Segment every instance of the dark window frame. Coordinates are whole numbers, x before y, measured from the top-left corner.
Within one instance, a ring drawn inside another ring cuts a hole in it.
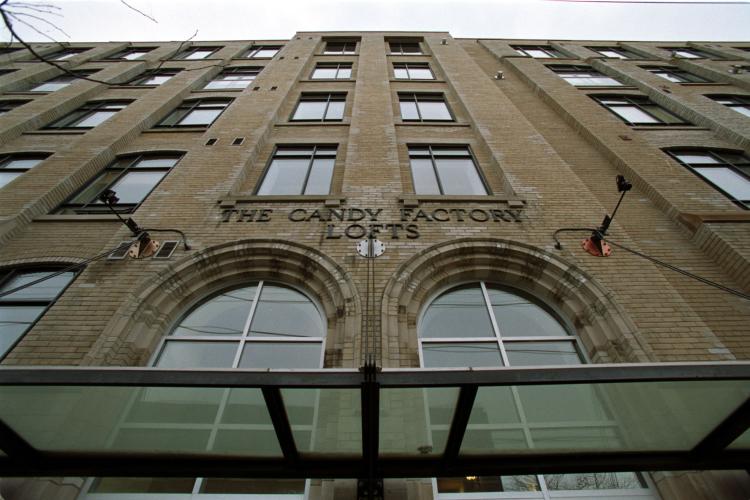
[[[253,45],[243,53],[242,58],[249,59],[272,59],[281,51],[284,46],[282,45]],[[276,52],[271,56],[267,56],[257,57],[256,54],[264,50],[269,50],[274,48]]]
[[[77,126],[73,123],[78,123],[90,117],[96,113],[103,110],[108,106],[123,106],[116,110],[115,114],[129,105],[133,100],[108,100],[104,101],[94,101],[88,102],[57,120],[56,120],[42,128],[46,130],[91,130],[102,123],[92,126]],[[80,112],[85,112],[78,117]],[[104,121],[110,120],[108,118]]]
[[[631,60],[643,59],[643,57],[628,49],[616,46],[584,46],[588,49],[597,53],[603,57],[612,59]],[[618,54],[621,57],[615,57],[608,55],[602,53],[601,51],[610,51]]]
[[[544,44],[542,45],[511,45],[511,48],[516,51],[520,55],[526,57],[544,59],[562,59],[569,58],[564,53],[548,44]],[[526,52],[530,50],[537,50],[548,55],[548,57],[536,57]]]
[[[327,118],[328,110],[331,102],[343,102],[346,107],[347,93],[345,92],[337,92],[321,93],[303,92],[296,104],[289,121],[298,122],[339,122],[343,121],[343,116],[340,118]],[[326,102],[322,117],[318,119],[312,118],[294,118],[302,102]]]
[[[331,194],[336,170],[336,162],[338,158],[339,147],[339,143],[317,143],[313,144],[276,144],[272,153],[265,166],[262,174],[253,193],[256,196],[327,196]],[[307,171],[299,193],[292,195],[270,193],[268,194],[260,194],[261,189],[273,165],[274,160],[278,158],[289,159],[308,159]],[[332,159],[335,161],[327,194],[305,194],[309,180],[313,165],[315,159]],[[296,150],[308,150],[312,147],[312,154],[300,153],[299,155],[289,154],[280,155],[278,151],[283,150],[293,151]],[[318,153],[318,148],[334,152]]]
[[[322,53],[324,55],[357,55],[358,40],[326,40]],[[340,49],[336,47],[340,45]]]
[[[455,115],[454,115],[444,93],[434,92],[429,93],[413,92],[399,92],[398,95],[399,108],[402,101],[407,101],[414,102],[419,117],[415,119],[408,119],[403,117],[403,113],[400,115],[403,122],[456,122]],[[439,102],[443,103],[450,117],[445,119],[427,119],[422,117],[422,111],[419,106],[420,102]]]
[[[353,67],[353,63],[349,62],[343,62],[339,63],[335,62],[318,62],[314,67],[310,75],[310,80],[327,80],[331,81],[336,80],[352,80],[354,72]],[[315,75],[316,70],[321,69],[333,69],[334,67],[336,70],[336,76],[333,78],[316,78]],[[346,77],[339,78],[338,75],[341,70],[347,70],[348,68],[350,75]]]
[[[29,100],[14,100],[0,100],[0,116],[4,115],[21,106],[32,101]]]
[[[77,48],[67,48],[42,56],[46,59],[54,61],[64,61],[76,56],[91,49],[91,47]],[[36,61],[36,58],[31,60]]]
[[[422,47],[421,41],[388,41],[389,47],[389,55],[400,55],[409,56],[424,55],[425,53]],[[416,52],[408,51],[404,51],[404,46],[416,46],[417,50]],[[393,50],[395,45],[399,50]]]
[[[157,87],[164,84],[165,82],[158,84],[153,84],[141,83],[148,79],[160,76],[169,76],[170,78],[177,75],[183,69],[174,69],[165,68],[157,70],[149,70],[142,73],[127,82],[126,85],[131,86],[138,86]]]
[[[165,173],[159,181],[154,184],[138,203],[119,203],[111,205],[118,213],[125,214],[134,213],[179,163],[184,156],[184,152],[166,151],[150,151],[136,154],[119,156],[94,176],[90,178],[87,182],[64,202],[57,206],[53,213],[58,214],[75,214],[79,215],[108,214],[112,212],[102,203],[97,203],[99,194],[117,184],[117,182],[133,170],[141,172],[148,171]],[[74,199],[84,192],[99,179],[109,173],[109,172],[121,172],[98,191],[89,202],[81,203],[71,203]],[[171,167],[134,167],[141,161],[157,158],[171,158],[176,160]],[[126,166],[118,166],[122,162],[126,162]]]
[[[441,181],[435,158],[441,158],[442,156],[434,154],[434,148],[448,150],[464,150],[468,153],[462,157],[464,158],[468,157],[471,161],[475,170],[485,191],[485,194],[464,194],[467,196],[490,196],[493,194],[473,151],[469,144],[427,144],[411,143],[407,145],[407,152],[413,192],[417,195],[428,196],[465,196],[463,195],[454,195],[446,194]],[[437,194],[422,193],[416,193],[416,183],[414,177],[414,171],[411,164],[412,158],[423,159],[430,159],[432,166],[433,172],[439,191]],[[428,154],[416,154],[412,153],[412,149],[424,149],[428,148]],[[459,158],[459,155],[449,155],[445,158]]]
[[[750,118],[750,115],[744,113],[733,108],[741,108],[750,110],[750,95],[722,94],[712,94],[705,96],[717,103],[723,105],[723,106],[743,115]],[[722,102],[720,101],[732,101],[730,102]]]
[[[0,297],[0,306],[21,307],[44,307],[38,315],[8,348],[5,352],[0,352],[0,361],[4,360],[23,339],[28,333],[60,298],[81,272],[82,268],[69,271],[74,274],[69,282],[57,292],[54,298],[50,300],[16,300]],[[62,270],[61,266],[51,265],[40,264],[36,265],[20,266],[0,269],[0,289],[16,277],[23,274],[39,272],[46,272],[53,273]]]
[[[134,61],[142,60],[142,57],[156,49],[158,47],[128,47],[130,48],[123,49],[110,55],[105,58],[105,60],[122,61]],[[130,59],[125,56],[136,53],[142,54],[138,57]]]
[[[590,66],[585,65],[563,64],[547,64],[546,67],[568,83],[575,87],[621,87],[625,85],[614,77],[608,75]],[[575,85],[562,75],[570,74],[573,73],[590,73],[592,78],[601,77],[608,78],[615,81],[617,84],[599,85]]]
[[[681,148],[666,148],[662,150],[678,163],[688,169],[691,173],[716,190],[725,196],[736,205],[746,210],[750,210],[750,199],[746,200],[739,200],[705,177],[695,170],[693,166],[699,166],[699,168],[728,168],[736,174],[745,179],[750,183],[750,159],[744,151],[718,148]],[[704,163],[690,164],[683,161],[676,155],[687,155],[689,154],[710,156],[717,160],[717,163]],[[747,161],[739,164],[731,161],[727,161],[721,154],[729,154],[743,156]],[[747,172],[743,170],[743,167],[747,168]]]
[[[693,126],[693,124],[674,113],[666,109],[654,102],[647,96],[621,94],[617,95],[601,94],[591,94],[590,97],[609,112],[630,126]],[[657,123],[643,122],[631,122],[616,112],[611,106],[601,102],[604,100],[616,100],[626,101],[626,103],[615,105],[617,107],[633,107],[657,120]],[[647,111],[649,107],[657,107],[665,113],[674,117],[678,121],[672,122],[665,122],[659,117]]]
[[[400,80],[419,81],[433,81],[437,79],[435,74],[428,62],[393,62],[394,79]],[[410,72],[410,68],[417,69],[427,69],[433,77],[431,78],[412,78]],[[396,69],[403,69],[407,72],[408,78],[401,78],[396,76]]]
[[[206,129],[213,125],[223,113],[232,103],[234,99],[230,98],[220,98],[208,98],[188,99],[183,101],[156,124],[153,128],[158,129],[200,128]],[[202,109],[220,109],[219,113],[207,124],[180,124],[179,122],[191,114],[195,110],[202,107],[202,103],[208,105]],[[174,115],[179,113],[184,110],[183,114],[175,124],[165,124],[164,122],[168,120]],[[210,103],[217,103],[216,105],[210,107]],[[223,106],[218,105],[223,102]]]
[[[662,65],[660,66],[641,66],[641,68],[664,79],[673,83],[716,83],[712,81],[700,76],[675,66]],[[661,75],[671,75],[675,80],[670,79]]]
[[[223,48],[219,46],[193,46],[188,48],[184,49],[178,54],[173,57],[173,59],[180,60],[203,60],[211,58],[216,52]],[[189,58],[190,55],[198,52],[202,52],[205,51],[209,51],[209,53],[203,57],[199,58]]]
[[[219,91],[237,89],[243,89],[248,87],[262,71],[263,67],[257,66],[234,66],[230,67],[225,67],[208,82],[206,84],[203,88],[203,90],[210,90]],[[207,87],[212,83],[220,81],[245,81],[248,83],[243,87],[233,87],[212,89]],[[221,80],[220,77],[229,75],[241,75],[252,76],[252,79],[242,80]]]
[[[50,157],[53,153],[43,152],[25,152],[21,153],[9,153],[0,155],[0,173],[5,172],[10,172],[17,173],[19,174],[8,182],[10,182],[38,165],[38,164],[31,167],[24,168],[18,167],[6,167],[5,165],[16,160],[40,160],[39,163],[40,163]],[[0,184],[0,189],[1,189],[8,185],[7,184]]]

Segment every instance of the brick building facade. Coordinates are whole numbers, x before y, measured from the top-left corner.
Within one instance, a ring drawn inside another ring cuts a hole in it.
[[[0,182],[0,262],[4,291],[41,271],[54,271],[112,249],[132,235],[97,197],[108,186],[121,198],[115,207],[146,229],[178,229],[186,234],[191,249],[178,245],[167,258],[101,259],[79,269],[22,319],[9,315],[0,340],[2,366],[157,366],[168,334],[195,308],[222,290],[268,283],[305,295],[322,315],[321,368],[359,368],[367,349],[384,369],[429,367],[424,327],[428,306],[455,290],[505,291],[547,311],[575,341],[572,348],[582,363],[732,362],[750,360],[750,302],[688,278],[615,246],[610,257],[596,258],[580,249],[587,232],[559,232],[563,248],[556,249],[552,235],[558,228],[595,228],[620,199],[614,179],[619,173],[632,183],[610,230],[613,241],[736,290],[750,290],[750,43],[634,42],[456,39],[443,32],[302,32],[287,40],[144,43],[76,43],[69,46],[34,45],[39,53],[89,80],[72,77],[15,46],[0,53]],[[598,489],[605,498],[747,499],[750,483],[746,472],[661,472],[641,475],[636,486]],[[91,487],[91,479],[0,480],[3,498],[124,498]],[[458,498],[473,485],[386,479],[386,498]],[[311,480],[306,488],[309,498],[352,498],[355,490],[351,480]],[[357,254],[356,244],[372,232],[385,246],[384,254],[370,261]],[[543,498],[575,498],[558,492],[540,476],[529,489]],[[499,487],[485,489],[488,498],[516,498]],[[150,231],[159,242],[179,240],[178,233]],[[24,307],[10,296],[0,297],[0,308]],[[498,341],[504,356],[513,351],[510,341]]]

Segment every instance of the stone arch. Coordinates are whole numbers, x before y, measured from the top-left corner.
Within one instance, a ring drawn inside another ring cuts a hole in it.
[[[325,366],[341,367],[344,359],[352,359],[352,355],[346,356],[345,351],[353,349],[353,337],[359,329],[360,306],[357,291],[349,275],[334,261],[317,250],[299,244],[270,239],[235,241],[207,248],[175,262],[133,290],[108,323],[104,331],[82,362],[87,365],[145,365],[159,341],[189,308],[208,295],[221,289],[260,279],[275,281],[297,287],[313,296],[322,307],[328,323]]]
[[[647,344],[641,337],[634,323],[616,302],[612,293],[582,270],[554,254],[540,248],[514,241],[490,238],[465,238],[435,245],[420,252],[399,267],[384,289],[382,312],[383,335],[385,348],[398,346],[401,355],[400,366],[418,366],[417,323],[420,312],[430,298],[441,289],[464,282],[482,280],[516,288],[531,294],[554,309],[575,329],[593,362],[647,362],[655,359]]]

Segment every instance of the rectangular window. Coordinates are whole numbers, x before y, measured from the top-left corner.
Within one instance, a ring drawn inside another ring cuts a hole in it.
[[[331,93],[329,94],[302,94],[299,102],[292,116],[292,121],[340,121],[343,119],[346,99],[346,93]]]
[[[14,154],[10,155],[0,156],[0,189],[11,181],[37,165],[49,156],[48,154]]]
[[[599,72],[588,66],[566,65],[555,65],[547,67],[574,86],[622,86],[623,84],[615,79]]]
[[[275,152],[257,192],[258,195],[324,195],[329,193],[335,162],[337,146],[323,145],[313,146],[279,146]]]
[[[44,127],[46,129],[87,129],[92,128],[102,123],[113,116],[120,110],[124,109],[131,101],[99,101],[88,103],[62,118]]]
[[[136,60],[140,59],[154,49],[152,46],[148,48],[131,48],[123,50],[112,55],[106,58],[112,60]]]
[[[180,71],[176,69],[175,70],[163,69],[164,70],[152,71],[147,71],[128,83],[129,85],[140,86],[159,86],[166,82],[178,73]]]
[[[45,56],[48,59],[56,61],[61,61],[69,59],[90,49],[88,48],[72,48],[59,51],[49,55]]]
[[[240,89],[245,89],[255,78],[261,70],[261,68],[253,67],[233,67],[225,69],[203,88],[209,90]]]
[[[708,96],[718,103],[726,106],[735,111],[748,117],[750,117],[750,97],[746,96]]]
[[[399,103],[402,120],[407,121],[453,121],[453,118],[448,107],[443,94],[403,93],[399,93]]]
[[[31,101],[23,100],[8,100],[6,101],[0,101],[0,115],[3,115],[20,106]]]
[[[175,59],[190,60],[196,60],[205,59],[209,57],[217,51],[220,47],[192,47],[183,51],[175,57]]]
[[[243,56],[244,58],[257,59],[266,59],[274,57],[279,51],[282,47],[281,46],[259,45],[253,45]]]
[[[441,146],[422,145],[409,147],[409,156],[415,193],[430,195],[488,195],[488,190],[479,173],[470,150],[465,146]]]
[[[315,67],[311,76],[311,79],[350,79],[352,75],[352,63],[318,63]]]
[[[83,189],[59,207],[55,213],[60,214],[93,214],[110,213],[109,209],[99,198],[100,194],[107,189],[114,191],[118,199],[112,208],[121,213],[133,213],[138,207],[181,158],[177,155],[166,155],[150,154],[146,155],[129,156],[117,159],[86,185]]]
[[[563,58],[566,56],[556,49],[548,45],[517,45],[512,47],[518,54],[535,58]]]
[[[675,83],[710,83],[710,80],[704,78],[693,74],[679,68],[672,66],[649,66],[643,68],[652,73],[665,79]]]
[[[397,42],[391,41],[389,43],[390,53],[393,55],[418,55],[423,54],[421,47],[419,42]]]
[[[591,96],[600,104],[618,116],[629,125],[689,125],[690,123],[670,112],[653,102],[646,96],[629,95],[612,97],[606,96]]]
[[[397,79],[422,80],[434,80],[435,76],[431,70],[428,63],[393,63],[394,71],[394,77]]]
[[[200,127],[209,127],[229,105],[233,99],[197,99],[195,100],[188,100],[183,102],[155,127],[159,128]]]
[[[733,202],[746,209],[750,209],[750,159],[741,152],[736,152],[712,150],[679,150],[677,151],[667,151],[671,156],[730,198]]]
[[[696,58],[719,58],[700,50],[692,48],[686,47],[659,47],[662,49],[670,52],[672,57],[677,58],[695,59]]]
[[[46,81],[29,89],[28,92],[53,92],[66,87],[83,77],[84,78],[93,73],[89,71],[79,71],[72,75],[62,75]]]
[[[322,54],[329,55],[351,55],[356,53],[356,49],[357,41],[328,41]]]
[[[608,47],[590,46],[586,48],[598,53],[603,56],[608,58],[623,59],[637,59],[642,58],[634,53],[626,49],[618,47],[606,46]]]

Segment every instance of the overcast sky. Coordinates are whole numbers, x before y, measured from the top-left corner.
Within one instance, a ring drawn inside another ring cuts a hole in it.
[[[609,0],[376,0],[124,0],[157,21],[152,21],[130,9],[119,0],[43,0],[39,3],[58,6],[55,15],[28,10],[24,11],[51,21],[69,36],[64,35],[37,19],[26,17],[27,22],[57,41],[144,41],[185,40],[199,30],[194,40],[269,39],[289,39],[296,31],[381,30],[449,31],[454,37],[634,40],[750,40],[750,1],[708,3],[704,0],[676,3],[665,0],[650,4],[640,0],[624,0],[620,3]],[[14,25],[22,37],[29,41],[44,41],[44,37],[17,21]],[[10,6],[14,3],[35,4],[29,1],[11,0]],[[7,30],[3,30],[3,41],[8,39]]]

